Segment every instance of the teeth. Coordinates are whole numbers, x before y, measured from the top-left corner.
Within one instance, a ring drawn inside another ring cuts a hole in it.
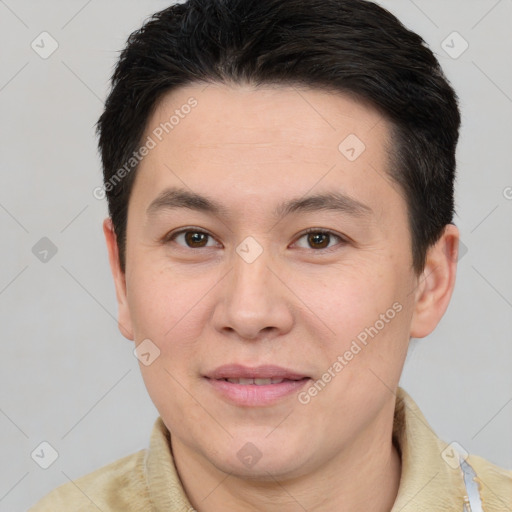
[[[270,378],[266,379],[257,378],[259,379],[254,379],[254,383],[257,385],[269,385],[272,383]]]
[[[265,378],[267,379],[259,378],[254,379],[248,378],[242,378],[236,379],[228,378],[227,381],[231,383],[243,385],[253,385],[251,384],[259,385],[263,385],[278,384],[284,381],[286,379],[272,378]]]

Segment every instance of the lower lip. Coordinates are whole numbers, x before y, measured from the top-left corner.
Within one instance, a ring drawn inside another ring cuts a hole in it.
[[[283,398],[299,392],[310,380],[308,377],[301,380],[286,380],[280,383],[276,384],[261,385],[251,384],[244,385],[232,383],[225,380],[206,378],[207,382],[222,396],[232,402],[241,406],[264,406],[272,404]]]

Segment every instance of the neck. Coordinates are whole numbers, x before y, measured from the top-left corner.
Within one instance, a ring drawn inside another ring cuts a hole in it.
[[[198,512],[215,512],[219,510],[229,510],[235,512],[250,512],[264,510],[268,512],[294,512],[306,510],[310,512],[390,512],[397,496],[401,473],[401,462],[399,454],[392,441],[392,422],[388,416],[358,436],[343,453],[338,454],[315,471],[297,477],[259,481],[244,479],[220,471],[171,436],[172,450],[180,478],[190,502]]]

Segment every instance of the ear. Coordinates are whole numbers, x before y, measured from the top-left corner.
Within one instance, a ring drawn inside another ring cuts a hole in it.
[[[134,340],[133,328],[126,293],[126,281],[125,276],[120,267],[117,239],[111,218],[106,218],[103,222],[103,231],[105,236],[111,270],[114,280],[118,305],[118,327],[123,336],[130,340]]]
[[[453,224],[447,224],[442,235],[435,245],[431,246],[427,252],[425,268],[418,280],[415,292],[415,303],[411,326],[410,336],[416,338],[425,337],[433,331],[446,311],[455,285],[456,271],[460,236],[458,228]]]

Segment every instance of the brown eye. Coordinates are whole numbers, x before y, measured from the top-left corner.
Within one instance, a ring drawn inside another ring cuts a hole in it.
[[[306,245],[298,243],[301,248],[319,250],[326,249],[327,252],[332,249],[336,249],[336,245],[342,245],[347,242],[344,238],[330,231],[311,228],[298,239],[299,241],[306,238]],[[334,241],[339,243],[338,244],[330,243]]]
[[[317,248],[324,248],[328,246],[329,244],[330,239],[330,235],[326,233],[319,232],[317,233],[310,233],[307,235],[308,239],[308,242],[312,247]]]
[[[170,234],[165,237],[165,242],[168,243],[176,241],[177,244],[184,247],[193,248],[207,248],[212,246],[209,241],[214,239],[208,233],[198,230],[185,229],[185,230],[178,231]]]
[[[187,231],[189,232],[185,232],[185,240],[188,246],[193,247],[203,247],[206,240],[207,242],[208,235],[202,232]]]

